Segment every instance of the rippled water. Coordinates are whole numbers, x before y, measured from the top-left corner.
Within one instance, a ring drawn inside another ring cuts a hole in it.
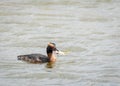
[[[0,86],[120,86],[120,7],[119,9],[120,4],[120,0],[0,0]],[[31,64],[23,62],[17,60],[17,55],[24,54],[35,53],[39,53],[46,54],[45,50],[48,42],[55,42],[58,48],[67,54],[63,56],[57,56],[57,61],[54,68],[46,68],[46,64]]]

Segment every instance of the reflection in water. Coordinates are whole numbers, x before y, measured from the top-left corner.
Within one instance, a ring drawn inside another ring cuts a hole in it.
[[[47,68],[53,68],[55,66],[55,62],[48,62],[46,65]]]
[[[120,86],[120,0],[0,0],[0,86],[92,86]],[[16,60],[16,55],[23,55],[29,53],[46,53],[45,50],[46,44],[51,41],[59,45],[58,49],[65,50],[65,56],[58,56],[56,63],[49,62],[49,63],[41,65],[39,64],[27,64]]]

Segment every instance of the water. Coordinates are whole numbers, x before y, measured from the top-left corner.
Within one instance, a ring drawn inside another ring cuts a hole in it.
[[[120,0],[0,0],[0,86],[120,86],[120,27]],[[45,64],[31,64],[23,62],[17,60],[17,55],[23,54],[38,53],[46,54],[45,49],[48,42],[55,42],[58,48],[67,54],[62,56],[57,56],[57,62],[53,68],[47,68]]]

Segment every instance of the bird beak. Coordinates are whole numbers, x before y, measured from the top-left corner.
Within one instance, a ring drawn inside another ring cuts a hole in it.
[[[65,53],[57,49],[56,49],[55,53],[61,55],[65,55]]]

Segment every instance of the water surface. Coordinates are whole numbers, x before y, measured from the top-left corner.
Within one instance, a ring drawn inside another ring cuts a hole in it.
[[[120,4],[120,0],[0,0],[0,86],[120,86],[120,7],[119,9]],[[48,42],[55,42],[59,50],[60,49],[67,53],[63,56],[58,55],[56,65],[52,68],[46,68],[46,64],[31,64],[23,62],[17,60],[17,55],[23,54],[38,53],[46,54],[46,47]]]

